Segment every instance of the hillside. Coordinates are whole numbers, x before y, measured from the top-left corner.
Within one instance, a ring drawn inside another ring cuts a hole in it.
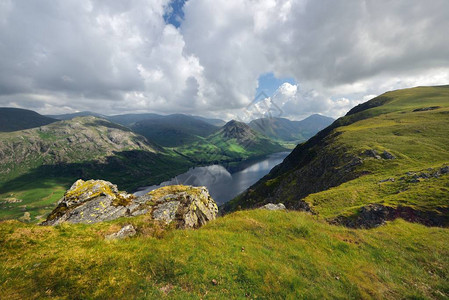
[[[158,118],[146,119],[135,123],[130,126],[132,130],[161,145],[167,147],[173,147],[188,144],[197,141],[199,137],[206,137],[219,129],[217,127],[206,122],[187,115],[177,114],[165,116]]]
[[[0,132],[9,132],[27,129],[33,128],[46,125],[57,121],[56,119],[48,117],[41,115],[36,112],[30,110],[15,108],[4,107],[0,107]]]
[[[227,123],[216,132],[211,135],[199,140],[200,141],[175,149],[180,153],[193,161],[197,164],[205,164],[218,163],[225,164],[228,162],[239,162],[244,160],[257,158],[269,154],[286,150],[283,146],[267,137],[251,129],[247,124],[233,120]]]
[[[161,115],[156,114],[152,113],[143,113],[141,114],[128,114],[118,115],[108,116],[107,119],[112,122],[116,123],[129,127],[138,122],[149,119],[156,119],[164,117]]]
[[[122,188],[132,189],[142,186],[159,183],[187,170],[191,165],[188,161],[151,143],[143,137],[122,126],[103,119],[92,117],[81,117],[66,121],[62,121],[38,128],[8,133],[0,133],[0,163],[2,167],[0,171],[0,200],[2,204],[0,214],[0,219],[22,216],[24,211],[31,212],[33,217],[48,211],[73,181],[79,178],[87,179],[96,178],[101,178],[115,182]]]
[[[55,115],[47,115],[48,117],[59,120],[70,120],[77,117],[90,117],[88,116],[102,118],[107,118],[107,116],[98,113],[87,111],[83,111],[81,112],[74,113]]]
[[[62,223],[56,226],[29,224],[43,209],[32,211],[31,217],[23,214],[22,221],[0,221],[0,267],[0,298],[10,299],[71,298],[127,299],[132,298],[213,299],[446,299],[449,295],[448,201],[449,197],[449,86],[439,87],[425,87],[389,92],[356,107],[305,143],[301,144],[277,167],[245,193],[224,207],[228,210],[258,207],[268,202],[283,202],[290,210],[251,209],[229,213],[216,219],[212,218],[197,230],[180,230],[181,226],[157,221],[156,216],[182,222],[178,214],[184,207],[171,214],[171,209],[183,200],[186,208],[201,220],[205,217],[187,202],[206,192],[203,188],[168,186],[136,198],[106,182],[100,181],[113,189],[103,190],[93,182],[77,181],[47,220],[69,220],[80,224]],[[177,148],[209,160],[213,149],[230,149],[227,157],[221,152],[219,159],[234,159],[281,146],[242,123],[232,121],[194,147]],[[118,125],[94,118],[78,118],[69,122],[70,126],[88,126],[87,122],[105,122],[93,128],[118,129],[123,136],[120,145],[139,141],[156,160],[163,151],[139,136]],[[132,237],[111,240],[110,236],[127,227],[134,230]],[[13,194],[2,209],[31,202],[15,203]],[[146,205],[167,211],[159,215],[154,208],[145,214]],[[110,220],[111,212],[129,217]],[[59,125],[55,124],[23,132],[37,132],[43,128]],[[130,180],[141,178],[128,173]],[[143,215],[134,216],[134,209]],[[88,215],[76,214],[80,210]]]
[[[334,120],[334,119],[320,115],[314,114],[301,121],[293,121],[283,118],[262,118],[251,121],[248,125],[253,129],[273,139],[288,142],[301,142],[306,140],[313,136],[318,132],[331,124]]]
[[[337,120],[330,126],[305,143],[297,146],[289,156],[266,176],[244,193],[226,205],[226,210],[259,206],[268,202],[285,202],[288,207],[310,211],[327,220],[353,226],[376,226],[387,220],[399,217],[429,225],[449,225],[448,199],[449,195],[449,177],[448,173],[449,155],[449,86],[423,87],[388,92],[354,108],[344,117]]]
[[[225,121],[220,119],[214,118],[207,118],[199,116],[191,116],[194,118],[205,122],[215,126],[221,127],[225,125],[226,123]]]
[[[54,227],[25,224],[15,221],[0,222],[0,246],[2,250],[0,257],[0,297],[7,299],[77,298],[123,299],[288,299],[446,299],[449,294],[448,281],[449,267],[448,229],[427,227],[398,220],[373,230],[356,230],[327,224],[301,212],[254,210],[234,213],[211,222],[197,230],[164,230],[160,225],[149,222],[146,216],[122,219],[90,225],[80,224],[65,224]],[[136,228],[137,236],[123,240],[109,241],[104,237],[131,223]]]

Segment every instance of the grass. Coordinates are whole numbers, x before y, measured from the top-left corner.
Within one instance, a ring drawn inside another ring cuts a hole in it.
[[[163,229],[142,217],[119,220],[91,225],[64,225],[53,227],[43,227],[12,221],[0,222],[0,245],[4,254],[0,257],[0,298],[10,299],[65,298],[101,299],[158,298],[183,299],[257,299],[333,299],[337,298],[416,299],[445,299],[449,294],[449,249],[446,244],[449,234],[448,229],[426,227],[398,220],[376,229],[368,230],[355,230],[329,225],[301,212],[275,212],[256,210],[234,213],[218,219],[197,230],[181,230]],[[138,236],[124,240],[106,241],[104,235],[118,230],[122,225],[131,223],[137,228]]]
[[[416,183],[398,179],[407,176],[407,172],[431,172],[449,164],[449,95],[432,98],[426,92],[427,98],[416,100],[416,94],[406,90],[405,95],[396,92],[392,93],[401,96],[385,106],[391,110],[385,113],[385,107],[373,108],[382,110],[382,114],[336,129],[340,134],[333,147],[344,147],[348,153],[365,158],[364,162],[357,171],[368,174],[329,190],[309,195],[305,200],[313,205],[315,210],[326,218],[334,217],[340,214],[348,214],[369,203],[379,203],[392,206],[404,205],[425,211],[440,207],[449,208],[449,175],[444,175],[439,178],[430,178]],[[385,149],[397,157],[393,160],[379,160],[361,155],[366,149],[374,149],[381,154]],[[418,107],[441,106],[435,110],[419,112],[413,112]],[[379,182],[389,178],[395,178],[394,182]],[[419,88],[417,92],[423,90]]]
[[[23,216],[25,211],[30,213],[31,221],[37,222],[47,215],[52,210],[55,208],[55,204],[63,195],[71,183],[69,183],[71,179],[65,178],[48,178],[44,180],[38,180],[15,185],[6,190],[0,191],[0,216],[0,220],[12,219],[16,219]],[[21,202],[11,203],[7,202],[12,198],[19,200]]]
[[[298,146],[281,165],[252,187],[250,192],[241,195],[227,204],[230,210],[240,207],[253,207],[264,203],[269,198],[269,202],[282,202],[293,206],[300,200],[306,201],[319,216],[325,219],[332,219],[338,216],[356,215],[361,207],[373,203],[380,203],[390,207],[406,206],[422,212],[441,211],[449,211],[449,174],[443,175],[438,178],[431,178],[413,182],[406,173],[431,173],[449,164],[449,86],[423,87],[388,92],[353,109],[345,117],[341,118],[307,142]],[[394,155],[395,159],[376,159],[364,154],[366,150],[374,150],[381,154],[386,151]],[[353,168],[349,166],[353,158],[361,159],[362,163]],[[436,106],[436,109],[421,111],[414,110]],[[449,223],[449,216],[445,215],[446,223]],[[395,181],[381,182],[391,178]]]

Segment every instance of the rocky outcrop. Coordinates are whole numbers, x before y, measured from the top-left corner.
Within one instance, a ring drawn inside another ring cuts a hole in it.
[[[413,112],[417,112],[428,111],[438,109],[442,107],[439,106],[430,106],[432,107],[427,107],[415,109],[414,108]]]
[[[259,208],[259,209],[272,210],[270,211],[281,210],[286,210],[285,204],[281,203],[276,204],[270,203],[267,204]]]
[[[121,217],[131,217],[149,213],[153,219],[169,224],[174,222],[178,228],[197,228],[216,218],[218,212],[218,208],[215,202],[210,196],[208,190],[204,187],[196,187],[179,185],[162,187],[142,196],[137,197],[133,195],[118,191],[117,186],[107,181],[99,180],[91,180],[87,181],[77,180],[58,203],[58,205],[42,224],[47,225],[57,225],[64,222],[75,223],[84,223],[88,224],[117,219]]]
[[[448,208],[442,207],[429,211],[420,210],[407,206],[400,206],[396,207],[388,206],[376,203],[377,204],[371,204],[361,207],[356,215],[347,217],[348,216],[341,216],[331,221],[331,223],[343,225],[353,228],[373,228],[385,224],[386,221],[391,221],[397,218],[401,218],[407,221],[419,223],[429,226],[438,226],[440,227],[449,225],[449,220],[448,216],[449,210]]]
[[[373,149],[368,149],[363,153],[365,156],[377,159],[383,159],[381,158],[388,160],[393,159],[397,158],[396,157],[387,151],[385,149],[381,155],[379,155],[377,151]]]

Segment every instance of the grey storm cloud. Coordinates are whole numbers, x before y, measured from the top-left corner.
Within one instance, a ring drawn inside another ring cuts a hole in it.
[[[352,1],[323,0],[319,1],[285,0],[188,0],[184,7],[184,18],[179,29],[164,22],[164,14],[169,8],[169,0],[90,1],[86,0],[35,0],[0,0],[0,106],[14,106],[34,109],[42,113],[60,113],[78,110],[90,110],[107,113],[154,111],[167,113],[183,112],[232,118],[254,98],[259,76],[270,71],[280,77],[294,77],[298,85],[283,84],[273,97],[293,119],[312,113],[321,113],[338,117],[359,102],[390,89],[420,85],[445,84],[449,83],[449,40],[445,37],[449,25],[449,1],[442,0]]]

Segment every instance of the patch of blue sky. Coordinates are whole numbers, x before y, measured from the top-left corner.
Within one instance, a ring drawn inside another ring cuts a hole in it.
[[[293,85],[297,84],[295,79],[290,77],[284,77],[278,78],[271,72],[267,73],[265,73],[259,76],[258,81],[258,87],[256,91],[256,97],[263,93],[267,95],[270,98],[283,83],[287,82]]]
[[[186,1],[187,0],[171,0],[169,4],[164,15],[164,19],[167,24],[171,24],[177,28],[179,28],[184,18],[184,16],[183,7]]]

